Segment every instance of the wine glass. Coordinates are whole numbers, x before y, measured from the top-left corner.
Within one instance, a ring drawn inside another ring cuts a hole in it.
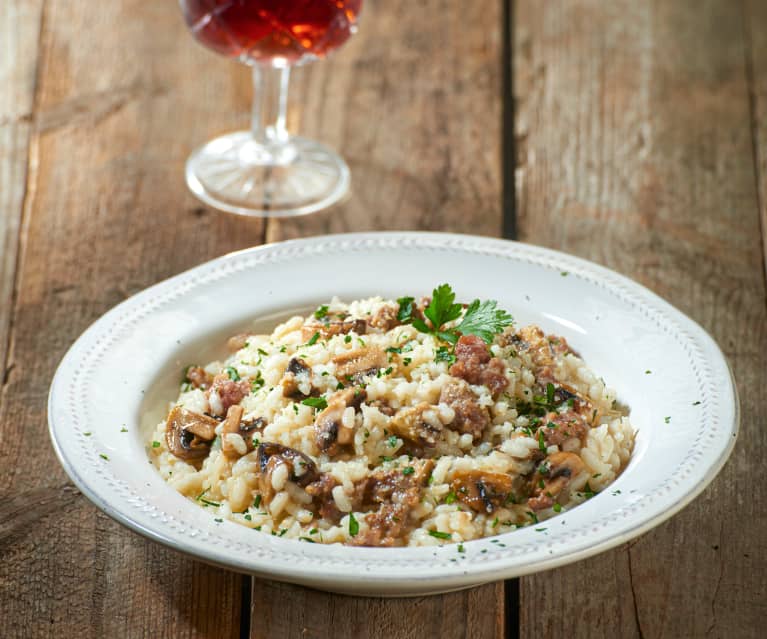
[[[291,135],[286,130],[287,93],[291,66],[319,58],[343,44],[355,31],[362,0],[179,0],[186,22],[197,41],[224,55],[235,58],[252,67],[254,94],[251,130],[234,132],[214,139],[194,151],[186,163],[186,181],[193,193],[204,202],[225,211],[246,215],[281,217],[306,214],[325,208],[338,201],[348,191],[350,178],[348,167],[342,158],[329,148],[315,141]]]

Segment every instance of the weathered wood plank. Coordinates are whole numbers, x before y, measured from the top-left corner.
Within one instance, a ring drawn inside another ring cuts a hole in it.
[[[242,577],[192,561],[127,531],[106,517],[72,489],[47,440],[45,412],[47,388],[59,359],[79,333],[112,305],[153,282],[222,253],[261,242],[263,223],[210,212],[188,195],[183,180],[183,163],[192,147],[215,134],[248,123],[248,70],[198,48],[185,30],[176,4],[128,0],[103,3],[73,3],[66,0],[51,0],[46,4],[36,105],[32,120],[33,161],[29,181],[9,363],[14,366],[0,398],[0,535],[3,540],[0,587],[6,622],[0,635],[32,637],[239,636]]]
[[[414,11],[411,3],[400,0],[396,2],[366,2],[358,34],[332,58],[297,71],[291,110],[304,135],[319,139],[340,150],[352,170],[352,194],[346,202],[327,211],[295,220],[269,221],[267,237],[270,241],[330,232],[406,229],[457,231],[499,236],[502,227],[500,145],[502,3],[425,2]],[[288,636],[327,637],[500,637],[503,633],[503,583],[493,584],[462,593],[411,600],[359,599],[327,594],[295,586],[254,581],[251,637]]]
[[[730,359],[739,385],[742,407],[742,431],[732,460],[704,494],[673,519],[623,548],[559,570],[522,579],[521,636],[618,637],[757,637],[764,612],[766,539],[761,509],[766,497],[763,483],[758,481],[767,444],[760,403],[767,375],[762,359],[767,345],[767,326],[744,51],[744,29],[740,5],[723,0],[700,2],[538,2],[519,0],[514,18],[519,166],[517,173],[519,224],[522,239],[569,251],[598,261],[639,280],[688,313],[712,333]]]
[[[0,86],[4,87],[0,94],[0,386],[6,375],[6,351],[11,313],[20,225],[27,180],[27,165],[39,48],[39,39],[43,0],[27,1],[14,0],[0,5]]]
[[[756,0],[746,0],[744,4],[744,26],[746,34],[746,50],[751,106],[752,136],[755,160],[755,176],[759,195],[765,276],[767,279],[767,3]]]
[[[500,59],[502,28],[502,2],[467,3],[431,0],[419,4],[417,10],[407,1],[365,2],[358,34],[328,60],[297,70],[291,109],[302,135],[319,139],[341,152],[352,171],[352,194],[346,203],[310,217],[269,223],[268,239],[273,240],[331,232],[409,229],[455,231],[499,236],[501,230]]]
[[[251,638],[256,639],[268,639],[272,637],[300,637],[308,639],[321,639],[331,636],[338,639],[377,638],[420,639],[427,637],[459,637],[468,639],[503,636],[503,591],[501,584],[437,596],[402,599],[384,599],[341,596],[274,582],[254,580]]]

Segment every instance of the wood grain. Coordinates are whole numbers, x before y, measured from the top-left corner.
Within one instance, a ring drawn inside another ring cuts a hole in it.
[[[270,241],[330,232],[403,229],[456,231],[498,236],[501,231],[501,68],[502,3],[423,2],[415,9],[410,1],[366,2],[358,35],[330,59],[296,72],[291,111],[294,126],[300,121],[301,134],[318,139],[339,150],[352,168],[352,194],[345,203],[304,219],[269,221],[267,235]],[[503,583],[491,584],[468,592],[417,599],[359,599],[322,593],[300,587],[255,580],[253,590],[251,636],[352,637],[499,637],[503,635]]]
[[[249,100],[247,71],[202,49],[187,35],[176,4],[128,0],[103,3],[74,3],[67,0],[47,1],[40,40],[37,98],[32,113],[25,107],[19,115],[31,122],[31,157],[9,361],[13,367],[0,397],[0,532],[3,543],[0,571],[0,597],[5,612],[2,636],[44,637],[239,636],[242,576],[202,565],[133,534],[106,517],[72,488],[48,443],[45,414],[47,390],[56,365],[78,334],[110,307],[149,284],[225,252],[261,242],[264,228],[262,222],[214,214],[191,198],[183,182],[183,162],[193,146],[220,132],[246,124]],[[19,170],[8,178],[18,193],[24,182]],[[20,14],[33,4],[21,0],[11,3]]]
[[[538,2],[519,0],[514,18],[518,164],[517,174],[520,238],[564,250],[601,262],[644,283],[702,324],[718,341],[731,362],[740,389],[742,420],[740,437],[730,462],[707,490],[678,516],[622,548],[559,570],[522,579],[521,637],[757,637],[762,633],[757,621],[765,613],[765,487],[760,477],[767,442],[761,399],[767,376],[762,357],[767,347],[767,322],[744,39],[744,24],[740,5],[724,0],[637,3],[577,1]]]
[[[759,200],[763,249],[763,261],[765,277],[767,281],[767,4],[758,0],[744,0],[744,11],[745,53],[751,103],[751,120],[755,171]]]
[[[413,4],[405,0],[365,2],[358,34],[328,60],[297,70],[291,106],[291,122],[303,135],[317,139],[340,151],[352,170],[352,194],[345,203],[311,217],[269,222],[268,239],[275,240],[331,232],[409,229],[455,231],[497,236],[501,230],[501,176],[500,157],[502,2],[494,0],[480,3],[434,0]]]
[[[42,14],[42,0],[4,3],[0,6],[0,85],[3,89],[0,93],[0,385],[7,375],[6,358],[9,327],[13,302],[18,243],[24,198],[26,192],[30,134],[37,71],[39,38]]]
[[[336,639],[380,638],[419,639],[426,637],[459,637],[469,639],[503,636],[503,588],[489,586],[442,595],[404,599],[384,599],[341,596],[274,582],[254,580],[251,639],[268,639],[272,637],[299,637],[303,639],[323,639],[330,636]]]

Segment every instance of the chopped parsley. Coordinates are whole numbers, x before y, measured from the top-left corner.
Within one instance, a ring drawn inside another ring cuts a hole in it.
[[[539,450],[543,452],[547,452],[547,447],[545,442],[544,435],[542,430],[538,430],[538,442]]]
[[[262,500],[262,496],[259,494],[257,495],[256,495],[253,506],[257,509],[260,505]]]
[[[400,347],[388,347],[385,352],[390,353],[401,354],[402,352],[402,348]]]
[[[329,307],[328,305],[320,305],[314,313],[314,317],[319,320],[323,319],[328,315],[328,311]]]
[[[414,473],[415,471],[414,467],[410,466],[406,466],[402,471],[403,475],[409,475]]]
[[[109,459],[107,455],[102,453],[100,453],[99,456],[103,459],[108,461]]]
[[[255,378],[251,379],[251,389],[253,393],[257,391],[264,386],[265,381],[263,378],[261,371],[257,371]]]
[[[344,339],[345,344],[346,343],[350,343],[352,340],[352,336],[347,334]]]
[[[648,369],[649,370],[645,370],[645,374],[647,375],[651,374],[652,371]]]
[[[161,444],[160,442],[155,440],[155,441],[152,442],[152,446],[153,448],[157,448],[161,446]]]
[[[694,406],[696,406],[701,404],[701,401],[696,401],[691,404]]]
[[[309,397],[300,402],[304,405],[310,406],[321,411],[327,407],[327,400],[323,397]]]
[[[457,498],[456,494],[452,491],[450,491],[446,496],[444,500],[445,505],[446,504],[450,504],[454,503],[457,499]]]
[[[562,508],[561,504],[557,503],[555,503],[552,508],[553,508],[554,512],[558,512],[557,513],[561,512]]]
[[[348,528],[350,536],[356,536],[359,531],[359,524],[352,512],[349,515],[349,523]]]
[[[305,541],[311,543],[316,543],[315,540],[305,536],[301,536],[300,538],[299,536],[299,540]]]
[[[221,518],[214,518],[214,521],[217,523],[223,523],[223,519]]]
[[[87,431],[82,434],[85,436],[91,437],[92,433],[91,431]]]
[[[393,448],[397,445],[397,438],[395,435],[391,435],[388,439],[388,445]]]
[[[209,500],[201,496],[197,499],[206,506],[219,507],[222,505],[220,503]]]
[[[305,345],[308,346],[314,345],[318,340],[320,336],[320,332],[315,332],[309,340]]]
[[[245,513],[244,515],[244,519],[248,521],[252,521],[252,517],[249,513]]]
[[[451,533],[446,533],[435,530],[431,530],[427,532],[429,535],[438,539],[448,540],[453,538],[452,537]]]
[[[403,362],[404,366],[409,366],[412,361],[412,358],[407,357],[403,359]]]
[[[397,314],[397,320],[403,323],[410,323],[413,319],[413,313],[414,297],[402,297],[397,300],[399,306]]]
[[[123,426],[120,431],[122,433],[128,432],[128,429],[127,428]]]
[[[439,362],[446,362],[450,366],[455,362],[456,358],[454,354],[450,352],[448,348],[444,346],[441,346],[436,349],[434,361],[438,363]]]
[[[457,552],[461,553],[465,553],[465,548],[463,544],[461,543],[460,542],[457,546]]]
[[[231,381],[240,381],[240,376],[238,372],[234,367],[230,366],[229,366],[224,369]]]
[[[670,416],[666,416],[665,418],[664,416],[664,422],[667,424],[669,424],[671,420],[671,418]]]

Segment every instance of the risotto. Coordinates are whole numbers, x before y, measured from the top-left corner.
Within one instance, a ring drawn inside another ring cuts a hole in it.
[[[448,285],[436,288],[431,298],[388,300],[377,297],[347,303],[334,299],[307,317],[292,317],[268,335],[244,333],[228,339],[229,356],[224,360],[186,368],[179,396],[149,439],[149,451],[157,468],[167,483],[221,521],[228,519],[261,532],[311,542],[371,546],[422,546],[464,541],[502,533],[547,519],[576,506],[611,484],[629,460],[635,435],[627,416],[616,408],[615,394],[560,337],[545,334],[537,326],[515,327],[510,316],[490,302],[457,304]]]

